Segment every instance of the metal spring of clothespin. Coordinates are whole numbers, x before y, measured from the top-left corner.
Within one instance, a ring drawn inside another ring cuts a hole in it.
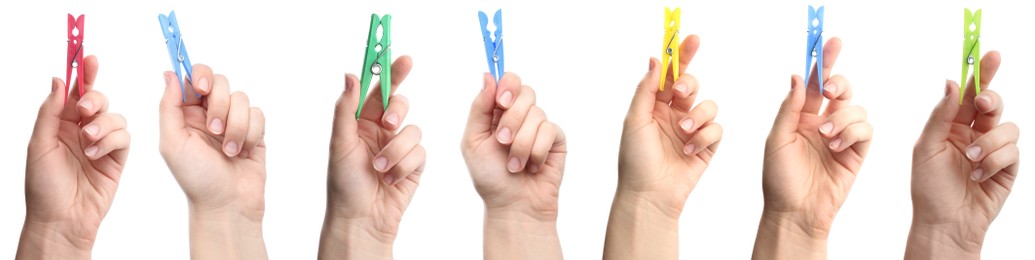
[[[806,54],[806,66],[805,79],[807,83],[810,78],[810,74],[813,64],[813,58],[816,58],[815,65],[817,72],[816,77],[818,78],[819,90],[822,95],[823,91],[823,36],[822,38],[824,19],[824,6],[821,6],[817,9],[810,5],[809,7],[808,24],[807,49]]]
[[[186,102],[186,93],[181,68],[186,71],[188,82],[192,79],[192,67],[187,50],[184,45],[181,32],[175,15],[175,11],[171,11],[168,16],[160,13],[159,20],[171,62],[180,84],[183,103]]]
[[[504,67],[504,62],[502,26],[502,19],[501,8],[494,13],[493,23],[496,28],[494,32],[490,32],[487,28],[489,18],[484,12],[480,11],[478,14],[485,47],[486,56],[488,63],[490,72],[498,84],[505,72]]]
[[[679,57],[680,41],[679,37],[681,9],[676,7],[673,11],[666,7],[664,19],[664,32],[662,55],[662,68],[660,82],[659,91],[664,91],[665,84],[669,66],[671,66],[673,81],[674,83],[678,79],[680,71],[679,68],[680,64]]]
[[[387,108],[391,92],[391,42],[390,33],[391,15],[387,14],[380,18],[377,14],[372,14],[366,49],[361,77],[361,86],[360,101],[357,108],[356,117],[358,119],[362,111],[370,82],[373,76],[379,76],[383,109]],[[382,28],[382,34],[378,40],[377,31],[378,27]]]
[[[83,54],[83,46],[84,30],[85,14],[78,15],[78,19],[71,14],[68,14],[68,38],[66,72],[65,100],[67,100],[68,88],[72,83],[70,81],[72,71],[76,70],[77,86],[79,93],[79,97],[83,96],[85,87],[83,84],[84,77]]]
[[[968,70],[973,66],[973,75],[976,94],[980,94],[981,90],[980,83],[980,44],[981,16],[982,10],[978,9],[972,13],[970,9],[965,8],[964,17],[964,39],[963,44],[962,67],[961,81],[959,82],[960,88],[960,104],[962,104],[966,89],[967,83]]]

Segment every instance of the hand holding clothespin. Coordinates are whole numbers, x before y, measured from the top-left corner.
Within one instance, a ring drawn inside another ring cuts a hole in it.
[[[503,38],[502,40],[502,19],[501,8],[494,13],[493,22],[496,28],[494,32],[490,32],[487,28],[488,22],[488,16],[480,10],[478,14],[488,63],[490,71],[497,83],[501,79],[505,72],[504,67]]]
[[[68,43],[67,52],[66,75],[65,98],[67,101],[68,90],[68,86],[71,85],[70,79],[72,70],[76,71],[77,82],[79,91],[79,96],[82,97],[84,93],[84,87],[83,82],[84,78],[83,53],[84,23],[86,15],[82,14],[76,18],[72,14],[68,14]]]
[[[980,48],[981,8],[972,13],[970,9],[965,8],[964,17],[964,39],[963,44],[962,67],[961,81],[959,82],[960,88],[960,103],[961,105],[965,94],[969,66],[973,65],[973,75],[976,94],[980,94],[981,90],[980,83]]]
[[[679,58],[680,40],[678,39],[680,27],[680,17],[681,11],[679,7],[672,10],[666,7],[664,19],[664,34],[661,64],[663,67],[661,73],[659,90],[663,92],[669,65],[671,68],[674,83],[679,78]]]
[[[816,58],[816,65],[819,90],[822,95],[823,91],[823,38],[824,6],[821,6],[817,9],[810,5],[809,7],[808,22],[808,31],[807,42],[805,82],[806,80],[806,87],[810,78],[810,74],[813,64],[813,58]]]
[[[183,83],[183,76],[181,72],[181,68],[186,71],[188,81],[192,79],[192,65],[183,42],[182,37],[175,14],[175,11],[171,11],[168,16],[161,14],[159,16],[160,25],[165,38],[168,51],[171,61],[180,84],[183,102],[186,102],[186,94],[185,87]]]
[[[356,117],[358,119],[362,111],[365,100],[372,76],[379,76],[383,108],[387,108],[389,99],[391,92],[391,46],[390,29],[391,15],[387,14],[380,18],[377,14],[372,14],[363,66],[362,68],[360,101],[357,108]],[[378,27],[382,27],[382,34],[379,39],[376,34]]]

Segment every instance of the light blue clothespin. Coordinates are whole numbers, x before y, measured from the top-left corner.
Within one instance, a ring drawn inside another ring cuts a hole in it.
[[[817,9],[810,5],[809,7],[808,24],[807,50],[806,53],[806,65],[805,80],[807,85],[809,79],[814,56],[816,59],[817,75],[819,86],[819,90],[822,95],[823,91],[823,39],[822,35],[824,19],[823,15],[825,7],[821,6]]]
[[[168,16],[160,13],[159,20],[166,43],[173,67],[181,86],[181,92],[183,96],[183,102],[186,102],[185,89],[183,82],[183,77],[181,73],[181,65],[187,74],[188,80],[192,80],[192,66],[186,49],[183,42],[181,33],[175,15],[175,11],[171,11]]]
[[[490,31],[487,30],[488,18],[485,12],[479,11],[479,20],[485,46],[487,59],[490,70],[497,82],[500,80],[505,72],[504,67],[504,58],[502,32],[502,19],[501,8],[494,13],[493,22],[496,28],[495,32],[490,35]]]

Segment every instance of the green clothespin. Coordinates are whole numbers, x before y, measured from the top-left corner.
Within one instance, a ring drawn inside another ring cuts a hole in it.
[[[974,66],[973,75],[976,93],[979,94],[981,90],[980,83],[980,46],[981,8],[972,13],[970,9],[965,8],[964,19],[964,37],[962,63],[962,71],[960,85],[960,104],[962,104],[965,93],[967,82],[968,70],[970,65]]]
[[[365,100],[372,76],[377,75],[379,76],[383,108],[387,108],[388,103],[391,92],[391,46],[390,29],[391,15],[387,14],[380,18],[377,14],[372,14],[365,55],[362,69],[361,82],[361,89],[360,100],[356,114],[356,118],[358,119],[362,111]],[[382,27],[382,34],[379,40],[376,34],[378,27]]]

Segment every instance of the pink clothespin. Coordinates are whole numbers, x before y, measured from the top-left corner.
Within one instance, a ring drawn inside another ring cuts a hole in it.
[[[80,97],[84,94],[83,78],[84,76],[84,68],[82,64],[83,60],[83,31],[85,14],[81,15],[77,18],[70,14],[68,14],[68,40],[66,72],[66,83],[65,98],[67,101],[67,94],[68,87],[71,83],[69,81],[71,76],[72,70],[76,70],[77,80]]]

